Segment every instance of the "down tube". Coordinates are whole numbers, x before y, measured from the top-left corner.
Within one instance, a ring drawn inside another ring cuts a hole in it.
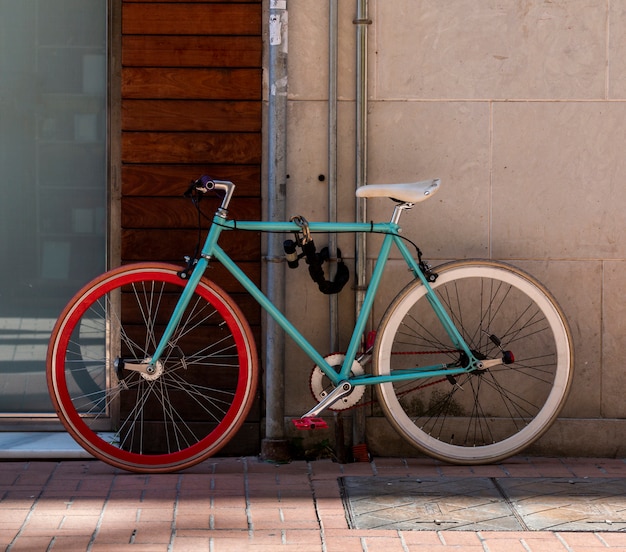
[[[242,285],[254,298],[261,306],[281,327],[311,359],[316,365],[326,367],[328,372],[328,377],[336,386],[339,382],[340,378],[330,368],[326,361],[323,357],[293,325],[287,319],[282,312],[277,309],[266,296],[231,259],[217,243],[213,248],[212,253],[213,257],[221,263]]]

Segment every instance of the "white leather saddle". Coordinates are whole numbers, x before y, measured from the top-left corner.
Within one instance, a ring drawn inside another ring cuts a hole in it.
[[[370,184],[359,187],[356,191],[356,196],[362,198],[367,198],[384,197],[407,203],[417,203],[425,200],[432,196],[440,187],[440,178],[410,183],[386,184]]]

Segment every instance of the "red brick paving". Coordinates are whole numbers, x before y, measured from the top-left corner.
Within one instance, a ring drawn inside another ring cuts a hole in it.
[[[447,551],[480,552],[626,552],[626,533],[597,533],[413,531],[349,529],[336,478],[355,475],[481,477],[626,477],[626,462],[621,459],[558,459],[515,457],[498,465],[471,467],[445,465],[429,459],[375,459],[373,463],[341,465],[327,460],[276,465],[259,462],[256,458],[215,458],[179,474],[140,475],[121,472],[97,461],[81,460],[54,462],[2,462],[0,472],[0,548],[7,552],[72,551],[195,552],[205,551],[332,552],[443,552]]]

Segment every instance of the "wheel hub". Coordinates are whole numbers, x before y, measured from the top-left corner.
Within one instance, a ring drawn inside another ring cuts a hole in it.
[[[141,376],[145,379],[149,381],[153,381],[159,378],[163,374],[164,370],[163,364],[159,359],[154,365],[148,364],[146,370],[141,372]],[[150,360],[147,361],[150,362]]]
[[[127,375],[126,372],[138,372],[145,380],[152,381],[158,379],[164,372],[164,364],[160,360],[153,364],[151,362],[152,358],[148,358],[139,363],[126,361],[123,359],[118,357],[113,364],[119,381],[123,381]]]

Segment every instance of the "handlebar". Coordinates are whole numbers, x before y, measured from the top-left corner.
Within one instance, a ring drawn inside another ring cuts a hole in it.
[[[233,182],[214,179],[206,175],[202,175],[201,177],[191,183],[184,194],[185,197],[192,197],[196,194],[200,194],[198,197],[213,191],[217,196],[222,198],[222,203],[218,211],[218,214],[225,217],[227,209],[235,189],[235,185]]]

